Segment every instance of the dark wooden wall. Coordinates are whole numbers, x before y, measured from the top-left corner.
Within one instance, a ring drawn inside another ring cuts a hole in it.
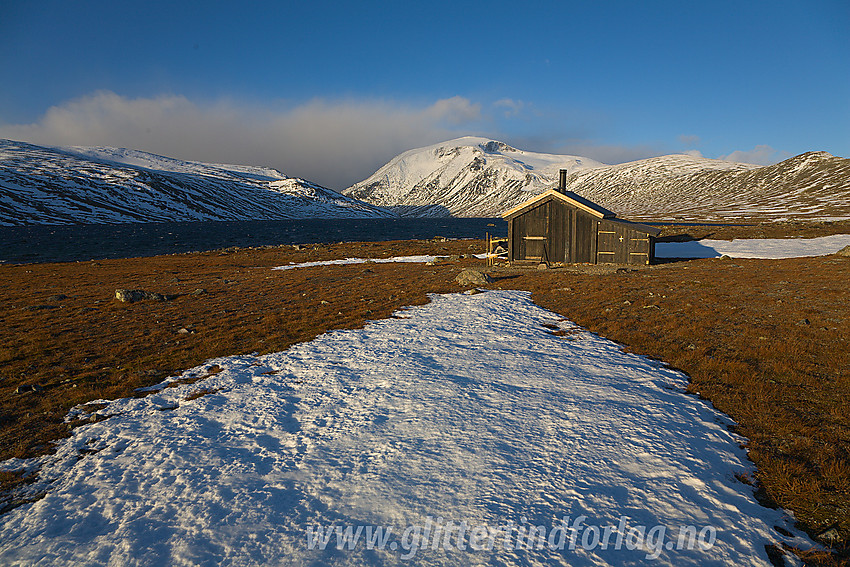
[[[570,208],[564,204],[553,200],[549,202],[550,208],[550,229],[548,237],[548,244],[551,255],[551,262],[562,263],[566,263],[570,262],[571,249],[570,245],[573,240],[572,233],[573,222]]]
[[[575,225],[573,253],[571,254],[572,262],[579,263],[596,263],[596,244],[597,219],[589,214],[574,208]]]
[[[515,218],[511,221],[510,232],[512,257],[516,260],[543,260],[548,250],[543,250],[546,246],[549,232],[549,201],[534,208]]]
[[[554,199],[542,203],[509,220],[510,261],[547,261],[551,263],[596,263],[645,264],[654,257],[654,243],[650,235],[635,229],[627,223],[609,219],[600,219],[580,209]]]
[[[638,264],[647,264],[654,256],[654,243],[649,234],[634,229],[625,224],[604,219],[599,222],[598,240],[597,263]]]

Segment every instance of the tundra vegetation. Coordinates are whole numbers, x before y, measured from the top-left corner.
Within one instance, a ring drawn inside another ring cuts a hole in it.
[[[833,526],[841,538],[832,544],[837,553],[807,556],[812,564],[846,565],[850,532],[850,353],[850,258],[838,255],[780,260],[715,259],[666,262],[649,267],[526,270],[484,267],[484,260],[469,258],[426,264],[369,263],[274,271],[269,268],[286,264],[353,257],[370,258],[430,254],[457,256],[484,251],[482,240],[450,240],[286,246],[85,262],[0,266],[0,458],[30,457],[50,451],[52,442],[87,422],[65,423],[69,408],[94,401],[141,394],[136,391],[220,355],[279,351],[331,329],[358,328],[368,320],[389,317],[401,306],[427,303],[429,294],[463,291],[455,279],[463,268],[486,269],[494,281],[484,287],[530,290],[536,303],[622,345],[625,349],[665,361],[690,376],[690,392],[704,398],[734,419],[759,473],[749,481],[764,504],[792,509],[802,528],[814,536]],[[846,232],[844,222],[779,227],[775,224],[745,228],[690,227],[664,230],[667,238],[777,236],[776,229],[801,237]],[[143,290],[162,295],[128,303],[115,299],[116,289]],[[5,489],[30,480],[26,475],[6,472],[0,478]],[[209,394],[200,383],[196,395]]]

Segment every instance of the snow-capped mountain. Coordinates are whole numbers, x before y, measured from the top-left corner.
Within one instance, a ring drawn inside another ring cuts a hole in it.
[[[779,220],[804,219],[833,220],[850,218],[850,159],[836,157],[826,152],[809,152],[770,166],[738,164],[679,155],[673,155],[572,173],[568,176],[567,183],[570,189],[626,217],[642,219],[710,221]]]
[[[582,157],[525,152],[486,138],[466,137],[406,152],[393,159],[369,178],[343,191],[347,195],[411,216],[496,216],[531,197],[557,185],[560,169],[568,169],[567,188],[626,218],[661,220],[727,221],[732,220],[777,220],[789,218],[829,219],[850,217],[850,160],[832,156],[825,152],[812,152],[766,167],[681,155],[672,155],[616,165],[607,165]]]
[[[274,169],[248,166],[213,164],[172,159],[140,151],[105,147],[86,148],[82,147],[52,148],[0,139],[0,225],[144,222],[310,218],[366,218],[395,216],[392,212],[361,202],[305,180],[289,177]]]
[[[392,160],[367,179],[343,191],[344,194],[380,206],[391,208],[404,216],[434,216],[493,217],[516,204],[549,188],[557,181],[560,169],[575,171],[604,165],[588,158],[525,152],[486,138],[465,137],[403,153]]]

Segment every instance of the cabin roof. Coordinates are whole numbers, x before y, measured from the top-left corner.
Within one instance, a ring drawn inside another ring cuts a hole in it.
[[[658,236],[662,229],[653,226],[617,218],[618,219],[605,219],[609,222],[625,226],[631,229],[646,233],[652,236]]]
[[[567,204],[578,208],[599,218],[611,219],[616,216],[614,213],[586,199],[571,191],[561,192],[550,189],[526,201],[507,211],[502,214],[502,218],[509,220],[524,213],[533,208],[547,201],[557,199]]]

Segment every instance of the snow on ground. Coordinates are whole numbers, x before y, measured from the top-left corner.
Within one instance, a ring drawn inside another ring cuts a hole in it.
[[[297,263],[271,268],[274,270],[286,270],[300,268],[321,266],[334,265],[338,265],[357,264],[370,262],[379,263],[394,263],[399,262],[426,263],[430,261],[434,261],[437,257],[436,256],[420,255],[418,256],[405,256],[382,259],[347,258],[343,259]]]
[[[445,256],[415,255],[413,256],[400,256],[388,258],[372,258],[368,259],[360,258],[347,258],[343,259],[297,263],[271,268],[274,270],[287,270],[299,268],[334,265],[342,265],[368,263],[423,263],[434,262],[441,258],[448,258]],[[487,257],[487,254],[476,254],[476,258],[483,259]]]
[[[41,457],[44,498],[6,513],[0,520],[0,563],[36,565],[276,565],[769,565],[764,545],[786,541],[807,545],[803,538],[784,538],[772,526],[794,531],[789,514],[757,505],[752,489],[734,476],[754,471],[725,417],[684,391],[685,377],[657,362],[629,353],[533,304],[527,291],[490,291],[482,293],[433,296],[430,304],[401,311],[392,319],[372,322],[363,329],[331,332],[276,354],[219,358],[189,372],[198,375],[216,363],[223,371],[196,384],[163,389],[144,398],[118,399],[97,413],[114,417],[76,429],[53,456]],[[202,388],[214,392],[187,402],[186,397]],[[20,467],[21,461],[10,461],[3,468]]]
[[[679,258],[712,258],[724,255],[740,258],[756,258],[775,259],[824,255],[833,254],[845,246],[850,245],[850,234],[839,234],[814,238],[760,239],[737,239],[729,241],[708,239],[686,242],[656,243],[656,257]]]

